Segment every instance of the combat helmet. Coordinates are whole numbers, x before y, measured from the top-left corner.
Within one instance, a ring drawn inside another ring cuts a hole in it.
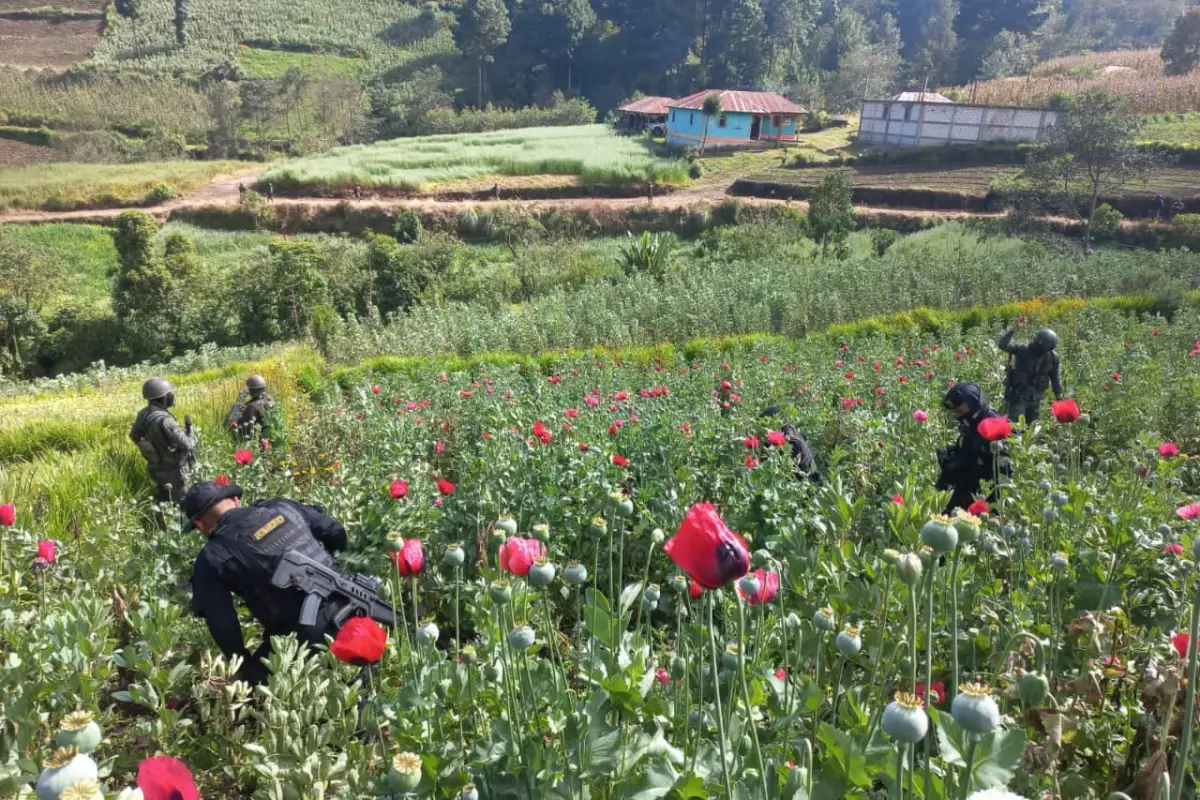
[[[169,380],[159,377],[154,377],[147,380],[144,384],[142,390],[143,398],[148,401],[152,401],[160,399],[175,392],[176,388]]]
[[[1056,349],[1058,344],[1058,338],[1056,334],[1053,330],[1047,328],[1038,331],[1034,337],[1032,342],[1034,346],[1043,352],[1050,352]]]
[[[256,374],[249,377],[246,382],[246,388],[252,392],[263,391],[267,388],[267,384],[265,379],[262,375]]]

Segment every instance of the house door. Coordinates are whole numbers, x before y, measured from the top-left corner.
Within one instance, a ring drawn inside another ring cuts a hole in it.
[[[758,116],[752,117],[750,132],[750,139],[756,141],[760,139],[762,118]]]

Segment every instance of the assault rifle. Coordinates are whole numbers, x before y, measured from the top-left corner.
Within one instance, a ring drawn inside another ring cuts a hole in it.
[[[306,594],[301,611],[300,625],[311,626],[316,623],[322,603],[330,599],[344,603],[338,611],[333,621],[334,627],[339,628],[353,616],[367,616],[386,627],[394,625],[394,608],[379,597],[380,580],[366,575],[347,575],[295,551],[287,551],[281,557],[271,579],[272,585],[278,588],[297,588]]]

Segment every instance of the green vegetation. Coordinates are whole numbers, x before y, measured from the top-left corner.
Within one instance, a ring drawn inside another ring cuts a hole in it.
[[[282,77],[293,67],[300,69],[310,78],[321,78],[333,75],[356,77],[361,73],[363,66],[363,59],[326,53],[314,53],[264,49],[255,47],[244,47],[238,51],[237,62],[245,71],[248,76],[255,78],[277,79]]]
[[[273,49],[325,53],[363,58],[366,69],[375,74],[402,67],[415,60],[442,57],[452,52],[452,43],[445,14],[416,4],[399,4],[385,0],[352,0],[336,3],[265,0],[246,4],[237,0],[192,0],[186,48],[177,46],[172,0],[141,0],[138,19],[130,20],[111,12],[105,33],[91,60],[105,66],[117,65],[157,71],[182,69],[198,73],[210,69],[214,63],[239,61],[246,51],[239,49],[242,43]]]
[[[586,183],[604,184],[654,181],[680,184],[687,180],[686,164],[655,152],[654,146],[640,139],[619,136],[605,125],[559,128],[538,128],[470,135],[432,136],[336,149],[325,154],[274,167],[261,177],[288,191],[319,191],[333,188],[344,189],[357,182],[368,188],[422,191],[442,183],[485,176],[577,175]]]
[[[63,265],[69,270],[69,279],[58,298],[51,298],[51,305],[67,303],[74,301],[107,303],[111,282],[110,270],[116,267],[117,255],[110,230],[101,226],[63,223],[27,226],[13,225],[0,227],[0,236],[21,246],[39,253],[49,261]]]
[[[1173,113],[1153,115],[1146,118],[1146,124],[1141,133],[1144,139],[1174,145],[1189,145],[1200,146],[1200,113]]]
[[[108,208],[135,205],[151,204],[163,194],[150,197],[158,186],[169,187],[174,194],[187,193],[207,183],[216,176],[233,171],[240,165],[235,162],[215,161],[175,161],[171,162],[149,162],[130,165],[62,163],[52,163],[0,170],[0,209],[25,209],[70,210],[81,208]]]

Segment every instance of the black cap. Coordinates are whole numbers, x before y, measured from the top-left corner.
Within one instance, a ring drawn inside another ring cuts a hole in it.
[[[179,504],[182,511],[189,521],[183,530],[188,532],[194,528],[194,522],[214,505],[222,500],[233,498],[240,498],[243,494],[242,488],[235,484],[222,485],[211,481],[197,484],[190,489]]]

